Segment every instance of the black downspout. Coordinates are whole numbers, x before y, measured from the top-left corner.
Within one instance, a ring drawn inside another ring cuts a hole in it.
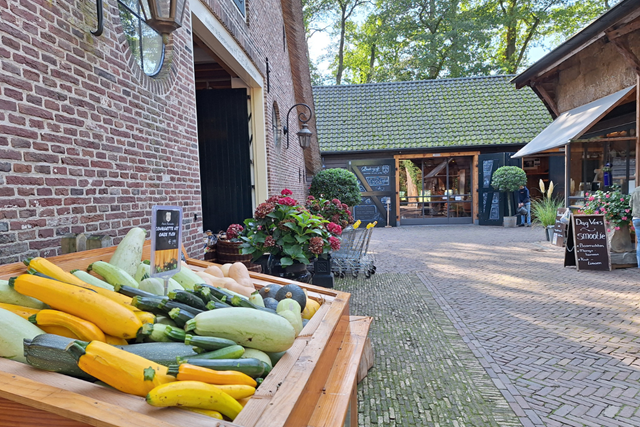
[[[103,0],[96,0],[97,14],[97,28],[95,31],[91,31],[91,35],[92,34],[97,37],[102,35],[103,31]]]

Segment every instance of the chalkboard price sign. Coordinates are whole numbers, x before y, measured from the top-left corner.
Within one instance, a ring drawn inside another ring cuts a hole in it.
[[[563,247],[565,243],[565,234],[568,225],[560,221],[563,215],[567,210],[567,208],[562,207],[557,210],[552,241],[552,244],[557,245],[555,246]]]
[[[180,253],[182,234],[182,208],[177,206],[153,206],[152,211],[151,246],[151,277],[156,277],[171,276],[178,272],[181,266],[180,259]]]
[[[604,215],[572,215],[573,240],[577,270],[590,270],[607,271],[611,270],[611,266],[605,220]]]

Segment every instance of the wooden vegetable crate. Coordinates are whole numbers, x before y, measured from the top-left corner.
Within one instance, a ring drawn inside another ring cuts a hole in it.
[[[245,427],[270,426],[357,426],[356,376],[371,321],[369,317],[349,316],[350,294],[305,284],[297,283],[308,290],[309,297],[321,301],[321,307],[297,338],[292,346],[274,368],[236,419],[232,422],[222,421],[176,408],[158,408],[148,405],[143,398],[63,375],[39,370],[24,364],[0,358],[0,427],[18,426],[33,427],[45,425],[55,427],[101,426],[108,427],[163,427],[178,426],[201,427],[232,426]],[[65,270],[84,269],[93,262],[100,260],[108,261],[116,246],[48,258]],[[0,279],[7,279],[27,272],[22,262],[0,266]],[[287,284],[292,281],[256,273],[250,273],[257,288],[270,283]],[[193,259],[186,260],[195,269],[207,267],[211,263]],[[149,259],[150,245],[146,244],[142,259]]]

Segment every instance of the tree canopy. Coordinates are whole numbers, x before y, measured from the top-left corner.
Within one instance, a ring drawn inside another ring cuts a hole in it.
[[[333,42],[322,59],[329,59],[329,75],[324,75],[312,64],[314,84],[368,83],[488,75],[494,73],[517,73],[530,64],[529,55],[534,47],[550,48],[559,44],[620,1],[618,0],[303,0],[308,38],[316,32],[324,32],[330,35]]]

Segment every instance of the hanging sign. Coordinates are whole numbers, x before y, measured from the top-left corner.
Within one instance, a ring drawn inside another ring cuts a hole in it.
[[[571,223],[572,227],[575,258],[576,266],[578,270],[587,270],[610,271],[611,266],[605,220],[604,215],[573,215]]]
[[[151,246],[151,277],[169,277],[180,271],[181,263],[180,251],[182,239],[182,208],[177,206],[153,206],[152,211]]]

